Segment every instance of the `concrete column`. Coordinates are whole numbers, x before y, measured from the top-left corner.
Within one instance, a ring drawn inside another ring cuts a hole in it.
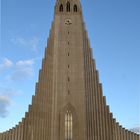
[[[113,131],[115,138],[114,136],[113,140],[118,140],[118,136],[117,123],[116,119],[113,117],[112,121],[113,119]]]
[[[90,82],[90,72],[88,72],[90,63],[90,56],[88,55],[89,51],[88,46],[87,48],[88,44],[88,40],[86,38],[86,48],[85,46],[86,52],[86,67],[87,65],[86,74],[87,83],[86,87],[87,93],[86,92],[87,96],[87,104],[88,114],[90,115],[87,115],[87,119],[88,123],[87,121],[88,125],[88,129],[87,132],[88,136],[88,140],[90,140],[92,136],[90,135],[92,134],[91,131],[91,110],[90,106],[91,102],[91,97]]]
[[[50,87],[51,80],[50,75],[51,75],[50,71],[51,73],[50,69],[51,69],[49,65],[47,70],[46,68],[46,77],[49,79],[50,83],[47,83],[46,94],[47,92],[46,97],[48,100],[49,103],[50,101],[50,96],[51,98],[50,94],[50,90],[51,86]],[[46,111],[45,118],[46,116],[45,123],[46,127],[45,127],[48,131],[49,127],[49,112],[50,108],[48,107],[46,101],[45,103],[45,109],[46,107],[45,113]],[[49,139],[49,131],[45,132],[45,131],[44,129],[45,139]],[[45,59],[46,65],[48,65],[46,57]]]
[[[26,134],[27,131],[26,126],[27,128],[26,123],[26,121],[24,117],[22,123],[23,121],[23,140],[26,140],[27,132]],[[28,112],[26,112],[25,117],[27,113]]]
[[[96,105],[97,101],[96,98],[96,94],[95,83],[93,81],[95,80],[91,81],[93,82],[93,87],[92,85],[93,88],[93,92],[92,90],[93,94],[93,127],[94,131],[93,140],[99,139],[98,138],[98,129],[97,124],[98,126],[97,118],[97,114],[96,116],[97,110]],[[93,59],[93,70],[92,71],[93,79],[95,79],[95,68],[96,70],[95,66],[95,62]]]
[[[9,140],[12,140],[12,130],[10,128],[9,133]]]
[[[44,99],[47,99],[47,102],[48,102],[48,97],[47,97],[47,94],[48,94],[47,90],[46,89],[47,89],[47,87],[43,89],[45,89],[44,93],[45,92],[44,97],[43,97],[43,112],[44,112],[44,115],[43,115],[43,126],[42,127],[43,127],[43,132],[42,133],[43,133],[43,140],[47,139],[45,130],[46,130],[46,123],[47,121],[46,120],[49,118],[47,116],[46,114],[47,113],[46,110],[48,110],[48,108],[46,107],[46,104],[45,104],[46,103]],[[47,75],[47,71],[49,69],[49,66],[48,66],[48,69],[45,68],[44,70],[44,76],[46,78],[46,81],[47,81],[47,77],[48,75]],[[44,67],[47,66],[46,59],[44,58]],[[45,81],[43,87],[45,87],[46,84],[45,84]],[[48,85],[47,85],[48,86]],[[47,94],[46,93],[47,93]]]
[[[5,140],[5,131],[3,134],[3,140]]]
[[[5,133],[6,137],[5,135],[5,140],[9,139],[8,138],[8,132],[6,131]]]
[[[135,140],[134,132],[132,132],[132,140]]]
[[[126,132],[126,140],[129,140],[128,131],[127,129]]]
[[[130,132],[129,130],[129,139],[132,140],[131,130]]]
[[[120,131],[120,126],[118,122],[118,140],[121,140]]]
[[[14,129],[13,127],[11,131],[12,135],[12,140],[14,140]]]
[[[109,140],[109,131],[108,118],[108,112],[107,111],[106,100],[104,96],[104,105],[105,115],[105,119],[106,133],[106,140]]]
[[[91,69],[90,76],[91,74],[90,79],[90,87],[91,99],[90,108],[92,113],[91,114],[91,125],[92,123],[91,128],[91,138],[89,139],[94,140],[95,140],[96,131],[95,128],[96,130],[95,126],[96,126],[95,122],[94,122],[96,117],[95,112],[95,99],[94,101],[95,95],[95,91],[94,93],[95,89],[95,86],[93,80],[95,75],[95,71],[94,64],[92,63],[94,63],[92,59],[92,56],[90,56],[90,64],[89,69],[91,66]]]
[[[123,138],[122,126],[120,126],[120,134],[121,140],[125,140]]]
[[[117,123],[117,132],[118,140],[120,140],[120,132],[119,127],[119,123]]]
[[[89,99],[89,110],[90,114],[89,119],[89,140],[92,140],[93,135],[92,128],[92,123],[93,125],[92,120],[92,106],[91,108],[92,102],[92,87],[91,89],[92,81],[92,71],[89,71],[88,76],[88,85]],[[90,54],[88,56],[88,70],[91,66],[91,63]],[[88,51],[89,52],[90,52],[89,48]]]
[[[18,140],[18,127],[19,125],[16,126],[15,136],[15,140]]]
[[[123,140],[125,140],[124,134],[125,132],[124,128],[122,126],[122,130]]]
[[[0,140],[3,140],[3,133],[0,133]]]
[[[45,103],[44,99],[48,98],[46,96],[46,91],[47,93],[45,86],[45,82],[43,82],[43,86],[42,84],[44,91],[43,90],[42,101],[42,119],[43,117],[42,122],[42,127],[41,125],[42,129],[42,134],[41,139],[44,140],[45,140],[45,119],[47,119],[45,116],[45,109],[46,111]],[[43,76],[45,80],[47,80],[46,77],[46,71],[47,73],[46,68],[46,62],[44,57],[43,61],[44,59],[43,63],[44,71],[43,72]],[[59,129],[59,131],[60,131],[60,130]]]
[[[106,129],[105,124],[105,119],[104,106],[105,106],[104,103],[103,98],[102,85],[100,83],[100,96],[101,102],[100,100],[101,104],[101,112],[102,124],[103,138],[103,140],[106,140],[105,134],[106,136],[105,129]]]
[[[98,103],[99,111],[98,109],[99,115],[99,119],[100,133],[100,139],[103,140],[104,138],[103,124],[103,118],[102,120],[103,115],[102,110],[102,105],[101,101],[102,103],[101,97],[102,99],[102,95],[100,87],[101,85],[99,83],[99,75],[98,71],[96,71],[96,75],[97,79],[96,77],[97,81],[97,91],[98,99]]]
[[[124,128],[122,126],[122,139],[124,140]]]
[[[45,103],[46,109],[46,113],[45,117],[47,118],[46,121],[46,127],[47,125],[46,129],[49,131],[45,132],[45,139],[51,139],[49,138],[50,128],[49,130],[50,126],[50,109],[47,105],[47,103]],[[48,99],[49,104],[51,100],[50,101],[51,95],[50,93],[51,87],[50,83],[52,82],[48,82],[47,84],[48,90],[46,91],[48,95],[47,97]],[[48,79],[51,81],[50,75],[52,74],[50,74],[51,70],[50,66],[48,66],[47,73],[46,74],[48,75]],[[47,64],[47,59],[46,61],[46,66]]]
[[[6,140],[6,132],[4,132],[4,140]]]
[[[2,135],[2,140],[5,140],[4,136],[4,132]]]
[[[136,140],[136,133],[134,133],[134,140]]]
[[[93,91],[94,95],[94,99],[95,105],[94,103],[95,107],[94,110],[95,108],[95,113],[96,117],[94,118],[96,118],[95,122],[96,124],[95,133],[96,135],[95,140],[97,139],[98,140],[100,139],[100,121],[99,112],[98,97],[98,90],[97,77],[95,61],[94,62],[94,69],[93,74],[94,88],[94,93]]]
[[[123,134],[124,140],[126,140],[125,132],[125,128],[123,128]]]
[[[4,132],[5,140],[6,140],[7,136],[7,132]]]
[[[3,140],[3,133],[1,133],[0,140]]]
[[[109,138],[113,140],[115,136],[114,129],[113,119],[113,115],[114,114],[110,113],[109,122],[110,120],[110,137],[112,138]],[[110,111],[109,110],[109,112],[110,112]]]
[[[94,63],[92,59],[91,64],[92,69],[90,70],[92,70],[91,73],[91,109],[92,113],[91,113],[92,127],[92,135],[91,139],[94,140],[95,140],[96,130],[95,131],[96,127],[95,119],[96,117],[95,112],[95,108],[94,95],[95,97],[94,92],[95,89],[93,81],[94,73],[94,67],[93,63]]]
[[[4,140],[4,133],[2,133],[2,140]]]
[[[137,134],[137,140],[140,140],[140,135]]]
[[[133,133],[131,132],[130,136],[131,134],[131,140],[133,140]]]
[[[107,119],[108,125],[107,123],[108,127],[109,136],[109,140],[113,140],[111,138],[111,130],[110,117],[110,112],[108,104],[107,107]]]
[[[2,140],[6,140],[4,138],[4,133],[2,133]]]
[[[116,125],[116,121],[113,117],[112,115],[112,140],[116,140],[117,136],[116,126],[114,125]]]
[[[125,129],[125,139],[127,140],[127,129]]]
[[[7,140],[7,130],[5,133],[5,140]]]
[[[122,130],[122,126],[120,126],[120,139],[123,140]]]
[[[101,136],[100,132],[101,134],[100,126],[101,128],[100,123],[100,117],[99,106],[99,102],[98,98],[99,100],[98,89],[98,84],[97,80],[98,82],[97,76],[97,72],[96,69],[94,73],[96,74],[94,74],[95,88],[95,93],[96,99],[95,97],[96,101],[95,100],[96,104],[96,113],[97,121],[96,119],[97,123],[97,135],[98,133],[97,139],[100,140],[101,138]]]
[[[20,122],[17,127],[17,140],[21,140],[19,138],[20,136],[20,131],[19,130],[20,126]]]

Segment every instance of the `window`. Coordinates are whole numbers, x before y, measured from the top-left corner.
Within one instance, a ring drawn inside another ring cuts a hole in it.
[[[67,110],[65,114],[65,140],[72,140],[73,136],[73,119],[72,112],[69,110]]]
[[[74,9],[73,7],[74,12],[77,12],[77,5],[74,5]]]
[[[70,2],[67,2],[67,7],[66,5],[67,12],[70,12]]]
[[[62,12],[63,12],[63,5],[61,4],[59,8],[59,11]]]

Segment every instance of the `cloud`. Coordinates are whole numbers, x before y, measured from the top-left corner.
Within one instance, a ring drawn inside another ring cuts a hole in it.
[[[12,102],[12,98],[15,96],[19,95],[19,93],[15,90],[11,88],[4,87],[0,87],[0,117],[3,118],[7,117],[9,113],[9,110],[8,109]]]
[[[8,58],[4,58],[1,64],[0,65],[0,70],[6,69],[7,68],[11,68],[10,70],[10,74],[7,76],[6,77],[7,80],[13,80],[15,81],[24,80],[28,78],[31,78],[34,74],[34,70],[33,66],[35,59],[21,60],[18,61],[14,63],[10,60]]]
[[[18,37],[16,37],[11,39],[11,42],[15,44],[15,45],[22,46],[30,48],[32,48],[33,51],[36,51],[37,49],[37,47],[39,43],[39,38],[35,36],[31,38],[26,39],[28,38]]]
[[[34,64],[34,60],[32,59],[28,60],[21,60],[16,63],[16,65],[21,66],[30,66]]]
[[[134,132],[138,134],[140,134],[140,127],[136,127],[129,130],[133,132]]]
[[[26,67],[22,68],[18,68],[15,70],[14,71],[11,75],[7,76],[7,79],[17,81],[24,80],[33,76],[34,70],[33,72],[33,68],[29,67]]]
[[[4,58],[2,63],[0,65],[0,70],[3,69],[11,67],[13,64],[13,63],[10,59],[6,58]]]
[[[0,117],[4,118],[7,117],[8,113],[8,109],[7,109],[10,104],[11,101],[10,101],[9,97],[2,95],[0,95]]]
[[[21,60],[17,62],[16,63],[15,67],[12,73],[9,75],[7,77],[8,80],[12,80],[17,81],[26,80],[24,79],[31,78],[34,74],[33,66],[34,62],[34,59],[31,59],[27,60]]]

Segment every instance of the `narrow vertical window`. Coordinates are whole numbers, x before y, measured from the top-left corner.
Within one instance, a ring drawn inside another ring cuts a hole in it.
[[[62,12],[63,12],[63,5],[61,4],[59,8],[59,11]]]
[[[74,9],[73,7],[74,12],[77,12],[77,5],[74,5]]]
[[[67,2],[66,8],[68,13],[69,11],[70,13],[70,2]]]
[[[65,115],[65,140],[72,140],[73,136],[73,119],[72,114],[70,110],[67,110],[66,114]]]

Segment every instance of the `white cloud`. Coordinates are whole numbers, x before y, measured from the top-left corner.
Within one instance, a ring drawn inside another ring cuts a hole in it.
[[[25,80],[32,77],[34,74],[34,70],[33,66],[35,59],[21,60],[18,61],[14,63],[10,60],[8,58],[4,58],[1,64],[0,65],[0,70],[4,70],[6,68],[13,68],[9,70],[10,74],[7,76],[6,77],[7,80]]]
[[[24,65],[29,66],[30,66],[34,64],[34,60],[32,59],[28,60],[21,60],[16,63],[17,66],[26,66]]]
[[[10,59],[6,58],[4,58],[2,63],[0,65],[0,69],[3,69],[11,67],[13,64],[13,63]]]
[[[134,132],[138,134],[140,134],[140,127],[135,127],[129,130],[133,132]]]
[[[23,60],[17,61],[15,66],[14,69],[11,74],[7,76],[7,79],[10,80],[18,81],[27,79],[33,77],[34,73],[33,65],[34,63],[34,59],[31,59],[27,60]]]
[[[18,67],[20,68],[15,69],[11,75],[7,76],[7,79],[17,81],[24,80],[30,78],[34,75],[34,72],[32,67],[22,67],[24,68]]]
[[[7,117],[9,113],[9,110],[8,109],[12,102],[12,98],[15,96],[19,95],[19,93],[15,90],[11,88],[4,87],[0,87],[0,117],[3,118]]]
[[[0,95],[0,117],[4,118],[5,117],[8,115],[8,109],[7,109],[10,104],[10,100],[9,97],[2,95]]]
[[[32,50],[36,51],[37,49],[37,47],[39,43],[39,38],[35,36],[31,38],[30,38],[16,37],[11,39],[11,42],[19,46],[24,46],[25,47],[32,48]]]

